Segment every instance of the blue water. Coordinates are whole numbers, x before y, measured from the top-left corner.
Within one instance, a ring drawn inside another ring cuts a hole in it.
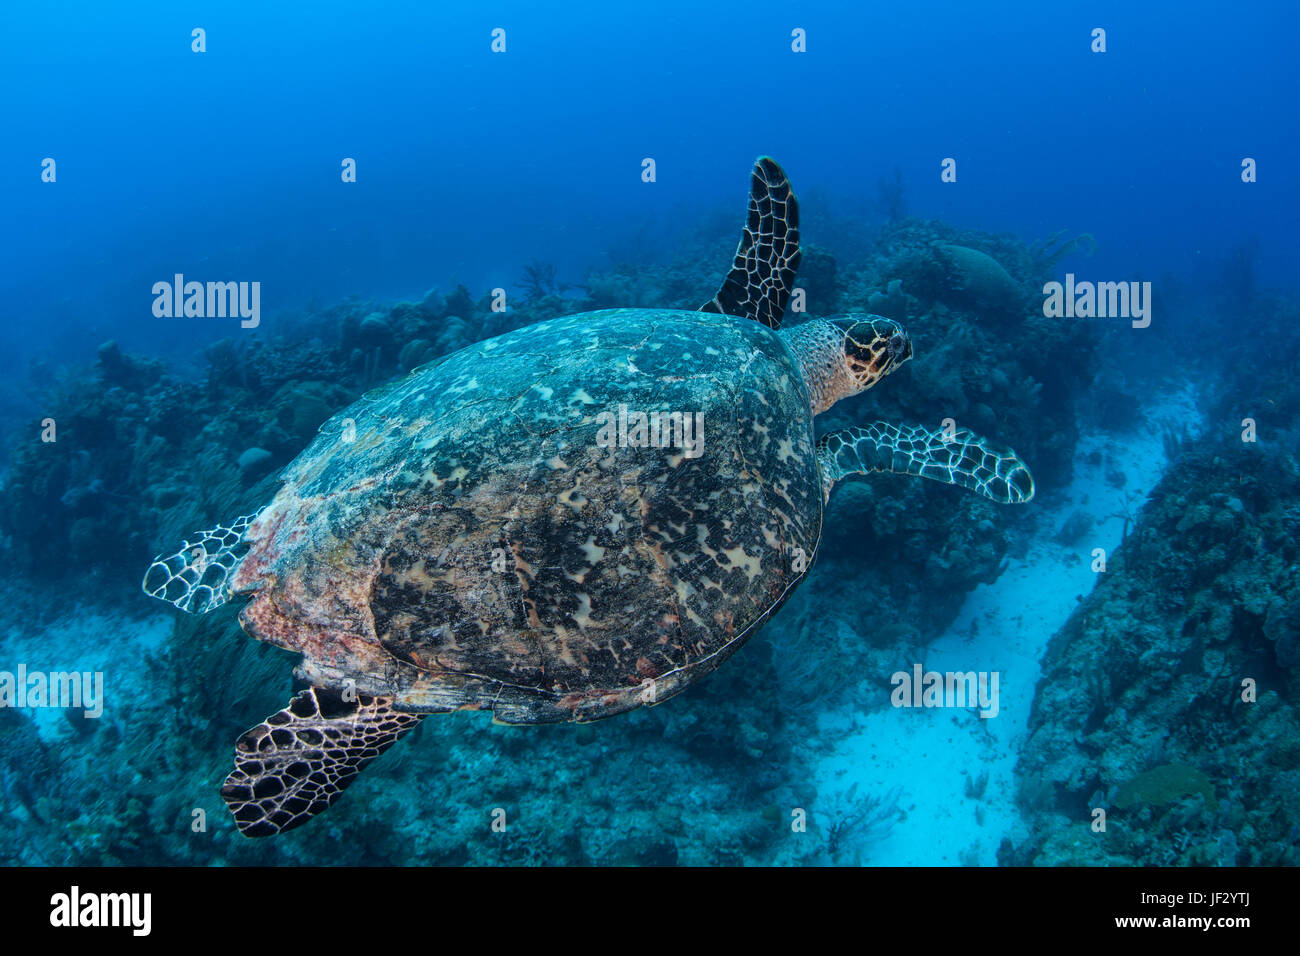
[[[16,613],[0,664],[100,666],[111,638],[80,633],[77,615],[119,614],[144,648],[176,642],[171,622],[114,574],[152,555],[176,486],[210,467],[193,461],[164,480],[143,449],[161,432],[178,447],[210,424],[231,476],[243,449],[268,445],[280,467],[306,442],[286,412],[272,438],[256,414],[286,400],[273,389],[227,400],[202,351],[222,339],[335,349],[341,306],[361,316],[463,284],[475,301],[498,286],[522,304],[525,266],[548,262],[576,311],[590,278],[630,263],[692,278],[634,306],[688,305],[667,299],[713,288],[727,267],[752,162],[762,154],[779,158],[804,203],[804,240],[836,256],[841,278],[836,309],[861,311],[889,277],[879,181],[901,176],[909,221],[939,220],[969,246],[1092,234],[1096,253],[1066,257],[1045,275],[1154,283],[1160,339],[1124,338],[1127,322],[1106,324],[1096,364],[1035,375],[1054,414],[1027,412],[1013,383],[983,398],[977,387],[1001,360],[1026,363],[1037,346],[966,304],[922,302],[921,339],[932,356],[946,343],[945,315],[985,335],[937,396],[914,369],[889,413],[940,416],[958,391],[989,409],[1003,438],[1052,450],[1037,517],[1004,526],[1013,559],[1033,568],[1070,514],[1084,510],[1100,546],[1113,550],[1130,529],[1113,513],[1142,505],[1175,458],[1161,432],[1233,436],[1251,415],[1274,442],[1290,448],[1290,396],[1249,392],[1289,362],[1300,242],[1294,42],[1300,15],[1293,3],[906,3],[660,3],[647,5],[566,4],[213,4],[53,2],[7,9],[0,37],[4,132],[0,140],[0,437],[13,510],[51,517],[3,522]],[[877,683],[931,642],[948,640],[963,596],[997,577],[972,556],[949,610],[906,635],[880,636],[876,619],[828,620],[839,605],[805,599],[771,640],[776,675],[841,626],[902,656],[872,658]],[[69,382],[96,382],[97,349],[108,339],[139,361],[160,360],[187,392],[163,427],[140,410],[162,400],[139,383],[135,411],[69,396]],[[180,273],[190,279],[261,282],[261,326],[254,332],[227,318],[157,318],[151,287]],[[859,759],[852,734],[883,697],[822,687],[797,707],[827,738],[803,744],[800,767]],[[694,852],[690,828],[620,833],[616,821],[595,848],[558,862],[737,862]],[[779,785],[784,757],[711,765],[701,744],[683,777],[724,775],[782,821],[799,797]],[[6,778],[8,824],[35,832],[76,814],[83,832],[136,827],[102,809],[51,809],[15,769]],[[320,418],[399,372],[396,342],[381,369],[360,368],[344,346],[337,372],[321,373]],[[1244,611],[1273,648],[1288,641],[1291,599],[1273,565],[1258,569],[1258,600]],[[600,738],[610,752],[636,752],[638,735],[668,736],[676,721],[709,719],[707,695],[627,718],[627,737]],[[386,862],[492,862],[467,849],[468,823],[413,851],[395,835]],[[531,759],[459,717],[432,731],[446,748],[481,746],[525,775]],[[851,862],[924,862],[913,850],[944,830],[920,799],[894,854],[857,852]],[[37,544],[65,540],[69,563],[104,570],[59,620],[69,581]],[[163,863],[166,851],[139,843],[99,858],[83,848],[19,862]],[[71,404],[58,464],[26,465],[44,416]],[[847,537],[832,543],[823,595],[851,569],[885,558]],[[213,745],[266,715],[216,692]],[[106,741],[36,715],[34,725],[53,754]],[[1155,765],[1197,763],[1181,751],[1105,770],[1091,789],[1105,791]],[[239,856],[234,835],[189,862],[314,860],[308,844],[283,857]],[[563,800],[583,799],[581,749],[536,757],[535,773],[571,758]],[[761,842],[741,863],[827,862],[828,857]],[[1072,610],[1045,612],[1024,644],[1032,661]],[[786,714],[760,708],[742,718],[750,750],[779,735],[762,723]],[[1007,734],[1000,822],[1012,818],[1016,735]],[[216,759],[201,766],[215,827],[230,828],[213,796],[224,772]],[[1278,493],[1248,531],[1285,538]],[[996,600],[1024,602],[1073,571],[1042,576]],[[418,809],[417,769],[387,787]],[[1116,850],[1109,862],[1161,862],[1146,845]],[[1289,705],[1298,687],[1283,664],[1270,678]],[[1243,826],[1226,815],[1204,824],[1207,842]],[[130,739],[130,699],[109,714],[122,740]],[[1148,417],[1139,424],[1099,410],[1137,403]],[[887,793],[891,782],[850,771],[860,790]],[[965,862],[996,863],[996,840],[986,840]],[[159,692],[138,673],[117,685],[148,696]],[[874,414],[864,402],[837,413],[844,425]],[[1004,263],[1027,296],[1041,280]],[[26,624],[36,607],[50,636],[44,645]],[[1241,467],[1213,493],[1240,497]],[[94,772],[67,765],[68,778],[90,788]],[[1132,473],[1124,492],[1108,474],[1112,462]],[[973,817],[958,828],[963,846],[980,834]],[[194,521],[229,518],[196,501]],[[1242,183],[1243,158],[1257,161],[1258,182]],[[484,335],[477,311],[460,346]],[[941,181],[942,161],[956,159],[957,182]],[[191,51],[193,28],[206,30],[206,52]],[[1096,27],[1106,30],[1105,53],[1090,50]],[[791,50],[793,30],[806,31],[806,53]],[[356,160],[356,182],[341,179],[343,159]],[[493,29],[505,29],[505,53],[492,52]],[[138,451],[134,472],[121,455],[124,440]],[[41,181],[46,157],[56,162],[56,182]],[[643,159],[655,160],[655,182],[642,181]],[[1094,575],[1058,586],[1088,592]],[[682,249],[712,251],[682,266]],[[1282,853],[1239,862],[1295,862]]]
[[[5,323],[8,358],[57,345],[63,355],[84,357],[104,337],[167,351],[220,337],[224,331],[151,320],[148,285],[175,272],[260,278],[268,310],[351,296],[409,297],[456,279],[476,288],[511,283],[540,249],[575,278],[628,233],[734,199],[740,171],[760,152],[778,156],[796,181],[850,201],[899,166],[908,186],[912,214],[1037,236],[1059,228],[1090,229],[1099,238],[1099,272],[1192,272],[1250,236],[1261,238],[1260,275],[1280,281],[1296,257],[1297,184],[1284,172],[1297,140],[1292,105],[1298,83],[1285,42],[1298,17],[1287,3],[1254,4],[1246,11],[1216,3],[1166,5],[1008,3],[992,13],[958,3],[917,3],[864,12],[856,5],[665,3],[621,20],[602,4],[503,4],[485,13],[442,4],[379,3],[364,15],[328,3],[280,10],[249,2],[179,11],[170,3],[138,4],[126,13],[73,2],[10,11],[0,45],[0,82],[8,92],[0,200],[13,225],[4,236],[3,302],[22,322]],[[1243,155],[1259,159],[1260,182],[1242,190],[1237,169]],[[939,161],[951,155],[959,161],[959,183],[939,182]],[[59,163],[57,189],[41,182],[39,162],[48,155]],[[359,160],[358,182],[342,185],[338,165],[345,155]],[[189,31],[198,24],[208,31],[208,53],[190,53]],[[640,161],[655,157],[659,175],[653,187],[640,181]],[[1108,52],[1090,53],[1090,29],[1107,28]],[[492,55],[490,30],[507,28],[507,53]],[[808,53],[789,51],[794,27],[807,30]]]

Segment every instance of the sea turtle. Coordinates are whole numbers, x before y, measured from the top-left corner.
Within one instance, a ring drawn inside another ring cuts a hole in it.
[[[699,310],[613,309],[544,321],[465,348],[365,397],[332,418],[283,474],[283,487],[264,510],[201,534],[153,562],[143,580],[144,592],[194,614],[210,611],[237,595],[252,594],[239,619],[251,636],[303,654],[296,673],[309,687],[236,742],[235,767],[221,791],[242,833],[261,837],[296,827],[331,804],[359,771],[428,713],[481,708],[510,724],[593,720],[668,699],[722,664],[776,611],[805,576],[818,548],[826,502],[837,480],[883,470],[937,479],[1006,503],[1028,501],[1034,491],[1029,469],[1013,454],[970,433],[878,422],[814,440],[814,418],[837,401],[870,388],[912,356],[911,340],[896,321],[875,315],[838,315],[779,329],[800,258],[796,200],[782,168],[765,156],[753,168],[747,220],[732,268],[716,297]]]

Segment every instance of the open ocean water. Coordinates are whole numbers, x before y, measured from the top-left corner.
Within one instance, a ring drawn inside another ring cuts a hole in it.
[[[1300,301],[1293,3],[701,4],[51,3],[7,7],[0,30],[0,245],[0,861],[9,866],[423,865],[1273,867],[1300,861]]]

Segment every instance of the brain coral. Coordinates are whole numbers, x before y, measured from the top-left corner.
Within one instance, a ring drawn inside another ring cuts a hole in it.
[[[992,308],[1006,306],[1015,302],[1019,295],[1019,289],[1015,281],[999,262],[982,252],[963,246],[944,243],[938,247],[957,283],[953,291],[960,298],[980,308]]]

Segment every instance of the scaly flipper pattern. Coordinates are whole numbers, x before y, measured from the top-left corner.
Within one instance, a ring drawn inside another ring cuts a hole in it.
[[[875,422],[867,426],[851,428],[825,436],[818,443],[818,455],[827,499],[835,482],[849,476],[886,472],[924,477],[970,489],[994,501],[1006,504],[1028,502],[1034,495],[1034,483],[1030,471],[1011,449],[996,445],[966,429],[958,429],[948,441],[944,429],[930,429],[917,425],[903,426],[885,422]]]
[[[196,614],[206,613],[226,603],[229,597],[228,581],[247,548],[242,537],[257,515],[251,514],[236,519],[231,524],[200,532],[194,540],[186,539],[175,554],[157,556],[147,570],[142,583],[142,590],[150,596],[169,603],[186,612]]]
[[[272,836],[301,825],[329,807],[371,761],[384,752],[402,735],[415,727],[423,715],[395,711],[389,698],[356,695],[354,700],[345,702],[341,692],[310,687],[296,695],[287,707],[243,734],[236,743],[235,767],[220,790],[241,832],[250,837]]]
[[[697,310],[754,319],[773,329],[779,329],[793,286],[801,256],[799,238],[797,201],[784,170],[770,157],[761,157],[753,167],[747,217],[732,268],[715,297]]]

